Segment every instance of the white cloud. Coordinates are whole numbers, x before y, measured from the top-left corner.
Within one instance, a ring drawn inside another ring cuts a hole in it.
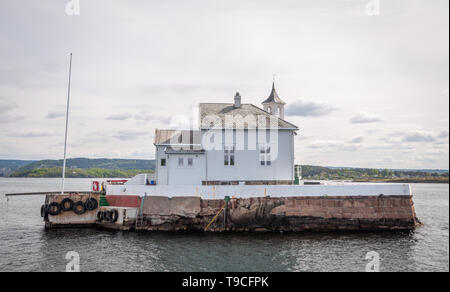
[[[0,98],[0,114],[3,114],[8,112],[17,107],[18,106],[13,103],[9,102],[4,99]]]
[[[0,115],[0,124],[4,124],[9,123],[9,124],[18,122],[24,119],[24,117],[20,116],[2,115]]]
[[[66,113],[65,111],[58,111],[50,110],[52,111],[48,111],[47,116],[48,119],[53,119],[65,117]]]
[[[445,131],[441,131],[437,136],[437,138],[444,139],[449,137],[449,131],[447,130],[443,130]]]
[[[111,115],[106,118],[108,120],[114,120],[121,121],[126,120],[132,117],[132,115],[128,113],[124,113],[122,114],[115,114]]]
[[[325,140],[317,140],[308,144],[308,148],[314,149],[318,149],[335,152],[336,151],[356,151],[359,147],[357,144],[344,142],[343,141]]]
[[[285,113],[289,116],[313,117],[327,116],[336,109],[331,106],[324,104],[316,102],[300,100],[297,100],[287,105]]]
[[[120,140],[134,140],[140,138],[147,137],[149,134],[149,132],[145,131],[131,130],[127,129],[125,130],[119,130],[113,137]]]
[[[22,116],[17,116],[9,114],[18,106],[16,104],[12,102],[8,102],[8,101],[2,98],[0,98],[0,124],[9,124],[17,122],[24,119]]]
[[[353,138],[351,141],[351,143],[357,143],[355,144],[362,143],[364,141],[364,137],[360,136],[360,137]]]
[[[134,116],[137,121],[148,123],[146,122],[159,123],[169,124],[171,119],[170,117],[164,117],[160,115],[153,113],[152,113],[145,111],[141,111]]]
[[[435,134],[426,132],[414,131],[415,132],[410,132],[404,135],[403,139],[401,140],[404,142],[414,142],[412,143],[421,142],[433,142],[437,139]]]
[[[13,137],[26,138],[34,138],[45,137],[54,136],[55,134],[50,132],[44,131],[32,131],[30,132],[22,133],[18,133],[10,134],[9,136]]]
[[[358,124],[371,123],[381,122],[383,120],[381,116],[376,114],[363,112],[361,112],[352,117],[350,121],[350,122],[354,124]]]

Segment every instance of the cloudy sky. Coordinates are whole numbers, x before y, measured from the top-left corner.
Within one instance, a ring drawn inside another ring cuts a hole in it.
[[[154,158],[153,137],[155,128],[164,128],[183,120],[181,116],[191,116],[199,102],[232,102],[235,91],[240,91],[244,103],[259,105],[269,95],[273,73],[278,93],[287,104],[286,119],[302,128],[295,142],[297,163],[318,165],[393,168],[449,168],[449,0],[290,0],[275,1],[227,0],[219,1],[79,0],[79,12],[65,7],[69,0],[2,0],[0,12],[0,159],[54,159],[63,157],[64,117],[67,88],[69,52],[74,53],[68,153],[70,157]]]

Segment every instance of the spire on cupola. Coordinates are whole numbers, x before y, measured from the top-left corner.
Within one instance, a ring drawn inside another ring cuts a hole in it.
[[[275,88],[275,81],[274,79],[271,92],[268,98],[262,102],[265,111],[269,112],[269,113],[279,117],[279,118],[284,119],[284,107],[286,103],[282,100],[281,99],[278,95]]]

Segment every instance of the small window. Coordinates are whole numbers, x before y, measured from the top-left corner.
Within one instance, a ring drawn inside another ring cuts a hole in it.
[[[271,150],[270,146],[260,146],[260,165],[263,166],[271,166],[271,161],[272,163],[270,152],[271,154]]]
[[[187,160],[188,166],[193,166],[193,158],[188,158]]]
[[[235,164],[235,151],[234,146],[228,147],[226,146],[224,150],[224,165],[227,166],[234,166]]]
[[[178,166],[182,167],[183,165],[184,167],[184,158],[178,158]]]
[[[161,159],[160,164],[162,166],[166,166],[166,159]]]

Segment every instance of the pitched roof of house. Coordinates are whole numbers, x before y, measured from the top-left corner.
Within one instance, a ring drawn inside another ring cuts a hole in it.
[[[281,99],[278,95],[275,89],[275,87],[274,82],[272,88],[272,89],[270,94],[268,98],[264,101],[263,100],[262,104],[273,103],[286,104],[285,102],[281,100]]]
[[[201,132],[196,130],[175,130],[155,129],[155,137],[154,144],[157,145],[201,145]]]
[[[271,118],[277,123],[277,129],[297,129],[299,128],[295,125],[277,117],[252,104],[242,104],[241,107],[235,108],[233,103],[201,103],[199,107],[200,123],[202,129],[221,128],[246,129],[252,129],[259,128],[258,123],[259,119],[263,118],[267,121],[265,127],[260,128],[272,129],[271,124]],[[238,124],[234,121],[232,127],[226,126],[226,116],[229,118],[234,118],[238,116],[243,117],[242,122]],[[254,121],[254,125],[249,125],[246,117],[251,119],[253,117]]]

